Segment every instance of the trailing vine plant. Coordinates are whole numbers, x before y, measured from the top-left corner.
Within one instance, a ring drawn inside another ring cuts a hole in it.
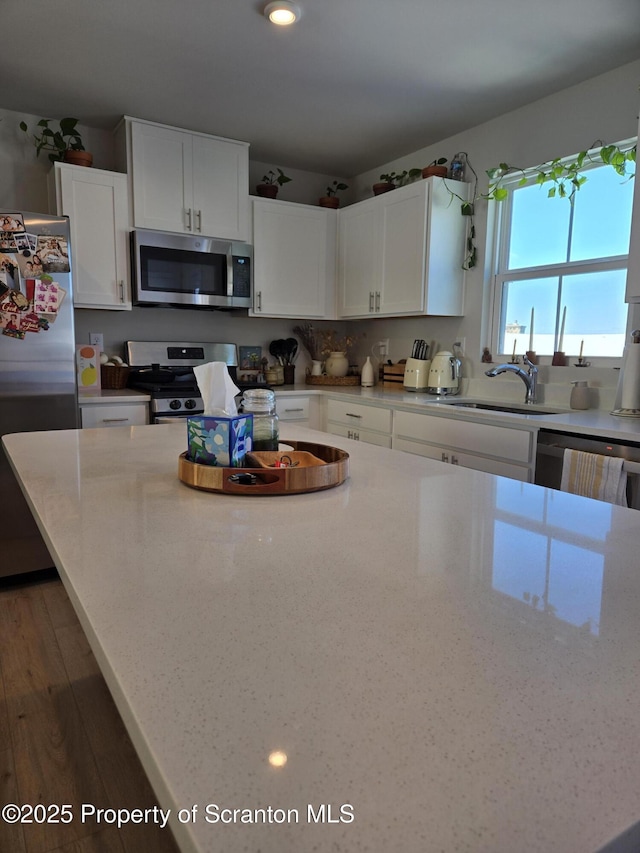
[[[635,167],[637,151],[637,144],[632,146],[604,145],[599,139],[587,150],[581,151],[575,158],[567,159],[556,158],[533,169],[527,169],[502,163],[486,172],[489,182],[486,192],[477,194],[478,177],[465,152],[466,161],[474,177],[471,201],[466,201],[451,188],[451,182],[444,178],[445,184],[450,194],[462,201],[461,214],[470,217],[466,241],[466,254],[462,269],[469,270],[477,265],[477,249],[475,243],[475,226],[474,221],[475,203],[479,200],[502,202],[508,197],[514,174],[520,173],[521,178],[514,186],[521,187],[533,180],[539,187],[549,183],[547,198],[559,197],[568,199],[572,204],[576,194],[589,178],[583,173],[586,166],[602,164],[611,166],[620,176],[629,180],[635,177]]]

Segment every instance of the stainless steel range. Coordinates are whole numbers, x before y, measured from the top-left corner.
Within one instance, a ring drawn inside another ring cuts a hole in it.
[[[126,359],[131,368],[128,383],[129,387],[148,392],[151,396],[150,423],[160,423],[169,418],[176,419],[203,412],[203,405],[193,368],[198,365],[214,361],[225,362],[231,377],[240,390],[250,387],[256,387],[256,383],[240,383],[237,378],[237,346],[231,343],[195,342],[149,342],[127,341],[125,347]],[[257,387],[267,387],[263,384]]]

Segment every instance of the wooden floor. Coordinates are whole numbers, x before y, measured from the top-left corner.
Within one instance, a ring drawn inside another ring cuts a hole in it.
[[[0,586],[0,804],[71,804],[74,816],[71,823],[10,825],[0,818],[0,851],[8,853],[162,853],[178,853],[169,829],[142,824],[116,828],[89,820],[83,824],[79,816],[82,802],[101,808],[151,808],[157,803],[60,580],[56,577],[36,582]]]

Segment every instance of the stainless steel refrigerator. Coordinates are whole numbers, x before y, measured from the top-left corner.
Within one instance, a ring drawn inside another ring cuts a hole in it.
[[[75,350],[69,219],[14,210],[0,211],[0,434],[74,428],[79,426],[75,368]],[[0,526],[0,578],[53,567],[53,562],[4,453],[0,451],[0,493],[2,500],[2,522]]]

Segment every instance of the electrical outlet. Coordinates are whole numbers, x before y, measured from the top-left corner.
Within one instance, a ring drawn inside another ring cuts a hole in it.
[[[377,344],[379,354],[381,358],[387,358],[389,354],[389,339],[380,340]]]
[[[89,333],[90,344],[98,348],[99,352],[104,352],[104,342],[103,333]]]

